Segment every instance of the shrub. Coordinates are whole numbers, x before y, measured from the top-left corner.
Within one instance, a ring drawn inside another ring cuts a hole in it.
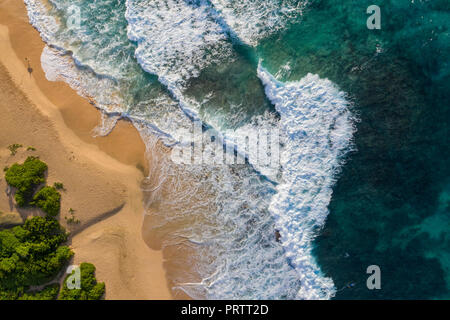
[[[95,276],[95,271],[96,269],[94,265],[90,263],[83,263],[80,265],[81,281],[81,289],[69,289],[67,286],[67,281],[70,275],[65,278],[63,286],[58,299],[63,300],[98,300],[102,298],[105,292],[105,283],[97,283]],[[74,274],[75,270],[71,273]]]
[[[64,186],[63,183],[59,182],[55,182],[53,186],[54,186],[55,189],[60,190],[64,190]]]
[[[65,217],[65,219],[67,223],[68,224],[72,225],[73,224],[80,224],[81,221],[75,217],[73,216],[72,216],[69,218]]]
[[[56,300],[59,292],[60,287],[59,284],[53,284],[46,286],[43,290],[36,292],[32,292],[23,294],[21,297],[18,297],[18,300]]]
[[[0,300],[16,300],[20,297],[19,296],[23,290],[17,289],[19,290],[4,290],[0,289]]]
[[[73,253],[67,246],[60,245],[67,240],[67,235],[65,231],[55,219],[48,217],[34,217],[25,221],[24,225],[5,230],[0,231],[0,299],[16,299],[22,295],[31,285],[40,285],[52,279],[70,259]]]
[[[53,217],[59,214],[60,208],[61,195],[54,187],[46,186],[37,192],[33,198],[33,200],[30,204],[41,208],[44,212]]]
[[[80,222],[80,220],[75,217],[75,210],[73,208],[69,208],[68,212],[69,212],[70,216],[71,215],[69,219],[66,215],[66,217],[64,217],[68,225],[69,224],[79,224]]]
[[[17,152],[18,149],[22,147],[22,145],[20,144],[11,144],[13,145],[9,145],[8,148],[11,153],[11,155],[13,155],[14,156]]]
[[[14,164],[6,170],[5,176],[6,182],[11,186],[17,189],[15,196],[15,199],[18,206],[24,206],[28,204],[35,190],[38,185],[45,182],[44,174],[47,169],[47,165],[36,157],[28,157],[23,164]]]
[[[27,151],[36,151],[36,148],[32,147],[33,146],[29,146],[28,148],[27,146]]]

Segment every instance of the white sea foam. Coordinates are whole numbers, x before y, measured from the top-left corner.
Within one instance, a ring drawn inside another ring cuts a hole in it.
[[[75,90],[80,95],[89,99],[94,102],[96,106],[109,113],[120,113],[124,111],[123,106],[123,102],[119,95],[120,89],[114,81],[109,78],[102,78],[95,76],[92,72],[80,70],[75,64],[71,56],[66,52],[46,46],[43,51],[41,57],[41,64],[48,80],[53,81],[63,81],[69,84],[71,88]]]
[[[214,128],[221,129],[219,117],[212,114],[200,119],[199,112],[204,102],[189,98],[184,94],[186,82],[192,78],[198,77],[201,71],[212,63],[229,64],[234,57],[229,36],[247,44],[256,45],[257,41],[283,28],[291,19],[300,15],[305,1],[291,0],[238,1],[230,0],[155,0],[126,0],[127,11],[125,15],[128,22],[128,37],[138,44],[135,54],[140,65],[147,72],[157,75],[161,83],[165,85],[179,104],[180,108],[193,120],[205,121]],[[257,135],[261,130],[261,126],[266,126],[268,130],[273,130],[273,124],[268,124],[270,119],[258,119],[234,131],[224,132],[223,141],[234,142],[241,137],[246,136],[249,131]],[[269,167],[257,162],[250,163],[262,173],[271,177],[278,172],[278,167]],[[236,150],[248,159],[248,153],[237,145]],[[268,125],[261,125],[263,120]],[[257,159],[253,154],[252,159]]]
[[[228,37],[229,30],[220,22],[221,18],[208,0],[191,1],[177,0],[159,0],[155,1],[145,0],[126,0],[127,11],[125,15],[128,22],[128,37],[133,41],[137,42],[138,46],[135,52],[138,62],[145,71],[158,76],[160,82],[164,84],[178,102],[179,106],[189,118],[196,121],[206,121],[198,115],[204,101],[199,101],[188,97],[184,94],[186,81],[191,78],[198,77],[201,71],[213,63],[229,64],[233,56],[231,42]],[[261,121],[269,122],[269,120],[255,119],[260,125],[251,123],[234,131],[229,130],[218,137],[222,142],[235,143],[239,136],[244,136],[249,130],[256,134],[260,128]],[[259,166],[257,162],[251,162],[262,174],[273,175],[279,168],[269,168],[265,166]],[[220,126],[216,118],[212,116],[206,120],[207,124],[219,130]],[[248,153],[237,145],[237,150],[243,157],[247,157]],[[182,130],[178,130],[176,134],[177,139],[186,135]]]
[[[211,0],[211,2],[233,34],[242,42],[252,46],[256,46],[260,40],[273,34],[279,31],[285,27],[287,23],[301,16],[306,1],[296,0]]]
[[[280,170],[280,144],[285,140],[285,136],[283,132],[280,128],[279,123],[274,114],[266,111],[263,115],[259,115],[254,117],[246,124],[233,130],[226,130],[224,134],[224,140],[226,144],[232,145],[239,155],[247,159],[249,164],[260,173],[273,181],[277,181]]]
[[[23,0],[27,8],[27,12],[30,22],[39,32],[44,41],[47,42],[51,41],[56,33],[59,29],[59,25],[56,18],[48,14],[47,13],[47,9],[40,1],[34,0]]]
[[[113,80],[107,77],[100,77],[91,70],[80,68],[73,60],[70,54],[64,51],[46,46],[43,51],[41,57],[41,64],[48,80],[53,81],[64,81],[81,96],[86,98],[93,104],[102,111],[102,120],[98,127],[94,129],[93,134],[103,136],[109,134],[113,129],[119,118],[126,117],[133,121],[133,123],[147,122],[146,129],[163,140],[166,144],[170,144],[174,142],[174,137],[178,136],[179,131],[189,127],[190,121],[178,107],[176,103],[167,96],[161,95],[149,100],[142,101],[136,106],[130,110],[121,95],[122,88]]]
[[[128,22],[128,37],[139,44],[135,54],[142,68],[150,73],[157,75],[162,83],[166,85],[171,91],[180,91],[188,79],[199,76],[200,72],[211,64],[216,63],[224,64],[232,62],[234,58],[230,39],[256,47],[258,41],[284,28],[287,24],[300,16],[307,1],[293,0],[126,0],[126,18]]]
[[[129,38],[139,44],[135,54],[144,69],[149,72],[158,75],[162,82],[179,87],[184,81],[192,77],[197,77],[202,69],[215,62],[220,62],[231,53],[231,45],[219,24],[214,20],[209,6],[206,0],[193,1],[177,0],[127,0],[126,18],[129,24],[128,31]]]
[[[119,96],[120,92],[116,82],[112,78],[106,77],[98,77],[88,66],[83,70],[77,66],[72,53],[62,48],[60,44],[64,42],[56,37],[61,28],[59,20],[49,13],[49,9],[37,0],[25,0],[30,23],[39,31],[42,38],[48,45],[44,49],[41,56],[41,64],[48,80],[53,81],[63,81],[67,83],[80,95],[88,99],[92,102],[99,108],[109,113],[124,111],[122,107],[123,104]],[[82,67],[81,63],[77,64]]]
[[[152,183],[145,192],[145,198],[150,200],[147,204],[151,205],[153,201],[157,203],[158,210],[149,211],[160,218],[153,218],[157,223],[153,224],[155,229],[172,230],[171,233],[164,232],[163,246],[177,249],[181,247],[195,248],[194,253],[182,261],[171,261],[181,266],[189,266],[179,268],[178,273],[173,275],[177,288],[184,291],[194,298],[223,299],[296,299],[300,284],[298,273],[287,262],[281,244],[276,241],[273,219],[267,209],[274,187],[244,164],[239,167],[227,166],[208,167],[200,166],[175,166],[169,161],[164,163],[164,177],[156,176]],[[191,270],[201,277],[200,282],[190,273],[186,274],[184,270]]]
[[[332,279],[323,276],[312,254],[312,243],[316,231],[324,225],[328,212],[328,206],[331,199],[333,185],[342,163],[342,158],[351,146],[351,141],[354,130],[352,116],[344,93],[339,91],[333,83],[316,75],[309,74],[299,81],[284,83],[278,81],[260,65],[257,73],[265,87],[266,94],[275,106],[281,117],[281,125],[288,138],[284,149],[281,154],[281,163],[283,167],[282,180],[277,187],[277,193],[272,199],[269,209],[275,219],[277,228],[280,230],[282,242],[288,258],[298,271],[302,281],[299,298],[304,299],[328,299],[336,293]]]
[[[140,65],[147,72],[157,75],[161,83],[165,85],[179,104],[180,108],[193,120],[204,121],[216,129],[221,129],[219,117],[213,113],[201,119],[199,112],[204,102],[189,98],[184,94],[186,82],[191,78],[198,77],[201,71],[212,63],[229,64],[234,57],[229,35],[246,44],[256,45],[257,41],[281,29],[294,17],[298,17],[305,2],[294,0],[266,0],[262,1],[206,0],[126,0],[127,10],[125,15],[128,22],[128,37],[138,44],[135,54]],[[265,115],[266,120],[258,116],[249,123],[233,131],[227,130],[222,139],[230,144],[250,133],[258,135],[263,128],[274,130],[274,122]],[[256,161],[250,161],[255,169],[272,178],[278,171],[278,167],[263,165]],[[248,159],[249,153],[236,144],[236,151]],[[255,155],[250,155],[250,159],[256,159]]]

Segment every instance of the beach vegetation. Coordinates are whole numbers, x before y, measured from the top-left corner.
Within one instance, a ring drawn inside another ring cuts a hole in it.
[[[64,184],[60,182],[55,182],[54,185],[53,185],[56,190],[64,190]]]
[[[72,216],[68,218],[66,216],[65,219],[67,223],[68,224],[72,224],[70,225],[76,224],[80,224],[81,221],[74,216]]]
[[[26,220],[22,226],[17,226],[13,228],[0,231],[0,299],[17,299],[23,295],[31,286],[40,285],[49,281],[55,276],[69,260],[73,254],[70,248],[62,245],[67,239],[67,234],[55,218],[47,217],[34,217]],[[41,295],[49,296],[49,290],[41,293]]]
[[[60,289],[60,285],[58,283],[54,283],[45,287],[44,288],[43,290],[35,292],[31,292],[23,294],[22,296],[18,297],[18,300],[56,300]]]
[[[66,222],[69,224],[79,224],[80,222],[80,220],[75,217],[75,210],[73,208],[69,208],[68,213],[69,211],[70,217],[68,218],[69,217],[65,217]]]
[[[8,146],[8,149],[13,157],[16,154],[19,148],[24,147],[20,144],[13,144]]]
[[[80,268],[81,279],[80,283],[81,289],[68,289],[67,282],[71,276],[75,273],[75,270],[72,271],[72,274],[67,276],[64,281],[63,287],[61,291],[58,300],[97,300],[101,299],[104,295],[105,291],[105,284],[102,282],[98,283],[94,273],[96,269],[94,265],[90,263],[81,263]]]
[[[28,205],[32,198],[34,192],[39,185],[45,182],[45,172],[48,168],[46,164],[36,157],[29,156],[23,164],[16,163],[6,170],[5,177],[6,182],[11,186],[17,189],[15,196],[16,203],[20,207]]]
[[[29,146],[28,148],[27,146],[27,151],[36,151],[36,148],[32,147],[33,146]]]
[[[54,187],[46,186],[40,190],[34,195],[33,200],[30,204],[35,206],[41,209],[50,216],[54,217],[59,214],[60,208],[61,198],[61,194]]]
[[[65,230],[54,217],[59,214],[61,206],[61,195],[58,190],[64,190],[64,185],[58,181],[52,186],[45,186],[36,192],[39,186],[45,183],[45,173],[48,168],[46,164],[35,157],[29,156],[22,165],[15,162],[10,168],[4,167],[5,179],[9,186],[16,188],[15,200],[18,206],[32,205],[42,209],[47,215],[43,217],[37,216],[28,219],[24,222],[18,213],[6,213],[0,212],[0,225],[9,229],[0,229],[0,300],[53,300],[57,299],[68,300],[92,300],[101,299],[105,292],[105,283],[97,283],[95,276],[95,266],[89,263],[82,263],[80,267],[81,289],[70,289],[66,286],[70,275],[65,278],[62,290],[57,282],[46,286],[40,291],[31,290],[32,286],[41,286],[54,279],[73,256],[72,249],[62,244],[67,241],[68,235]],[[76,211],[70,207],[69,212],[71,217],[65,220],[69,223],[81,223],[74,215]]]

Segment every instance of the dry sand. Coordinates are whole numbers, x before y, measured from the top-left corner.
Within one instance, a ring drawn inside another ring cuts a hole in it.
[[[137,131],[129,122],[121,121],[107,137],[92,138],[92,129],[99,124],[100,113],[84,99],[80,97],[65,83],[47,81],[40,65],[40,56],[44,45],[37,32],[29,25],[25,7],[21,0],[2,0],[0,7],[0,160],[1,168],[14,162],[22,161],[29,155],[37,155],[49,165],[48,184],[63,182],[66,190],[62,192],[62,203],[60,222],[73,232],[69,242],[75,253],[74,263],[89,262],[96,264],[98,280],[106,282],[106,299],[168,299],[173,298],[167,284],[161,251],[150,249],[142,239],[143,206],[140,183],[148,169],[148,162],[145,156],[145,147]],[[18,209],[4,191],[6,186],[3,176],[0,180],[0,211],[17,211],[24,217],[40,212]],[[76,226],[66,224],[64,217],[69,216],[68,209],[73,207],[76,217],[82,222]],[[7,146],[18,142],[24,146],[15,156],[10,155]],[[30,61],[34,72],[28,75],[26,58]],[[26,151],[27,146],[33,146],[37,151]]]

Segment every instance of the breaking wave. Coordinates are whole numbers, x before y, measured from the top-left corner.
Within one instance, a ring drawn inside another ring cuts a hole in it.
[[[332,279],[322,276],[319,268],[312,254],[312,242],[317,232],[325,223],[331,198],[333,184],[342,164],[343,157],[350,147],[354,130],[353,118],[343,92],[339,91],[333,83],[326,79],[321,79],[316,75],[309,74],[297,82],[282,83],[277,80],[260,65],[258,74],[265,86],[265,92],[280,114],[282,129],[286,135],[285,146],[281,154],[282,179],[276,188],[277,192],[272,199],[269,208],[281,233],[282,242],[288,258],[298,271],[302,281],[299,297],[303,299],[327,299],[334,296],[335,290]]]
[[[335,294],[333,281],[322,274],[312,254],[312,241],[326,219],[333,185],[346,153],[351,147],[353,120],[346,97],[330,81],[311,74],[296,82],[280,83],[260,65],[254,75],[245,75],[244,79],[257,75],[264,86],[261,90],[275,107],[276,113],[270,110],[254,115],[245,123],[223,131],[223,140],[205,143],[205,148],[214,148],[214,144],[231,142],[236,144],[240,136],[274,130],[280,131],[280,164],[266,167],[257,163],[215,166],[178,166],[166,159],[154,160],[151,183],[143,188],[149,210],[158,203],[158,211],[165,213],[153,227],[156,231],[168,228],[173,232],[164,239],[164,248],[183,245],[195,250],[186,262],[198,277],[182,272],[173,276],[176,287],[195,298],[237,299],[327,299]],[[234,49],[235,41],[251,46],[257,45],[258,41],[280,30],[300,16],[304,2],[287,0],[253,1],[213,0],[184,1],[178,0],[106,0],[98,3],[86,0],[49,0],[51,6],[47,7],[37,0],[25,0],[30,21],[39,31],[47,45],[42,54],[42,65],[48,79],[54,81],[64,81],[103,112],[103,124],[94,132],[99,135],[109,134],[119,117],[129,117],[140,132],[150,152],[155,148],[155,137],[170,145],[178,143],[180,135],[191,127],[192,120],[202,120],[204,116],[203,100],[187,94],[191,81],[197,80],[205,69],[226,64],[231,66],[240,55]],[[69,7],[73,4],[90,9],[82,18],[81,30],[65,29]],[[201,87],[199,97],[217,96],[225,107],[235,92],[221,92],[220,85],[216,91]],[[234,117],[233,111],[240,107],[240,113],[250,113],[251,108],[242,103],[220,118]],[[215,108],[208,112],[208,126],[222,130],[214,118]],[[237,144],[237,151],[246,156],[250,151]],[[174,223],[184,227],[173,231]],[[277,240],[276,231],[282,236]]]

